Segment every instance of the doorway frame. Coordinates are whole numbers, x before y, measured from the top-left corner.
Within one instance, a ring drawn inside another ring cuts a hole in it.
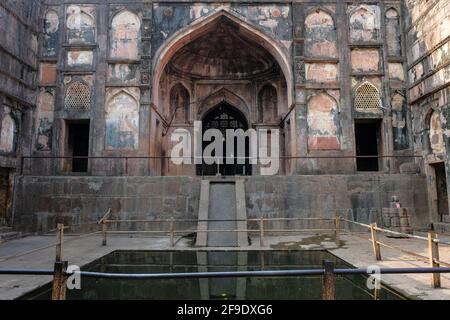
[[[204,147],[203,137],[205,128],[204,124],[208,117],[212,117],[216,113],[218,113],[219,109],[224,106],[230,109],[232,114],[233,113],[239,116],[239,121],[244,124],[244,128],[242,130],[246,131],[252,128],[249,120],[244,112],[237,107],[225,100],[223,100],[214,106],[204,111],[201,117],[202,127],[202,155],[203,157]],[[237,174],[231,175],[221,174],[222,177],[237,177],[252,176],[254,173],[254,168],[255,166],[249,163],[242,166],[249,169],[249,173],[246,169],[246,174]],[[202,173],[204,172],[204,167],[209,165],[205,165],[202,158],[202,164],[195,165],[195,176],[206,176]],[[250,145],[247,149],[246,145],[246,157],[250,157]],[[227,152],[226,148],[223,151],[225,157]],[[240,165],[236,163],[231,166],[240,166]],[[225,163],[218,166],[226,166],[227,164]],[[248,141],[246,137],[246,143]],[[198,172],[200,167],[200,173]],[[212,175],[207,177],[213,177]],[[233,129],[236,130],[236,128]],[[226,174],[226,168],[225,171]]]
[[[70,132],[69,128],[71,124],[88,123],[89,127],[89,131],[88,144],[89,142],[88,151],[88,157],[92,154],[93,135],[91,134],[93,129],[93,121],[90,119],[62,119],[63,134],[62,145],[62,157],[73,157],[73,154],[69,154],[69,140]],[[87,168],[86,172],[73,172],[72,163],[74,159],[61,159],[60,166],[60,173],[63,175],[90,175],[92,170],[92,161],[88,159]]]
[[[425,174],[427,178],[428,184],[427,182],[428,194],[428,201],[430,210],[429,211],[429,219],[431,223],[440,223],[440,218],[438,202],[438,197],[436,175],[436,170],[435,166],[439,164],[444,164],[447,186],[447,195],[449,194],[448,181],[448,176],[449,174],[447,166],[445,165],[445,161],[436,159],[435,161],[427,161],[425,164]],[[450,211],[450,198],[448,195],[448,205]]]
[[[358,173],[365,174],[376,173],[380,173],[384,172],[385,166],[385,160],[382,158],[378,158],[378,171],[359,171],[357,161],[358,163],[357,155],[358,157],[357,150],[357,143],[356,126],[357,124],[372,123],[377,125],[376,133],[377,137],[377,155],[382,156],[385,150],[384,137],[383,133],[384,131],[384,123],[383,119],[379,118],[355,118],[353,124],[354,146],[354,151],[355,159],[354,163],[355,167],[355,172]]]

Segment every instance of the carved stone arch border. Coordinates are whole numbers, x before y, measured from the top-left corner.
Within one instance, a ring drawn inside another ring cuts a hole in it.
[[[258,85],[257,90],[258,95],[264,87],[268,85],[269,85],[275,88],[275,89],[277,93],[278,98],[279,96],[279,85],[275,82],[272,80],[265,80]]]
[[[365,78],[362,78],[362,79],[358,81],[356,85],[353,86],[352,91],[355,93],[359,88],[365,84],[368,84],[372,86],[380,93],[380,89],[373,83]]]
[[[192,95],[193,93],[191,89],[190,91],[190,87],[191,87],[186,80],[182,79],[177,79],[177,80],[170,84],[170,85],[167,91],[169,94],[169,98],[173,88],[177,85],[180,85],[184,87],[189,94],[190,96],[190,100],[192,100]]]
[[[95,6],[96,10],[96,14],[94,15],[93,15],[85,10],[82,9],[91,4],[86,4],[82,3],[80,4],[68,3],[65,9],[65,17],[66,15],[65,23],[67,28],[67,24],[68,20],[71,16],[67,16],[67,11],[71,6],[75,6],[80,8],[80,12],[77,14],[84,14],[90,17],[94,23],[95,25],[94,24],[95,35],[97,36],[98,29],[97,26],[97,18],[98,14],[97,10],[98,10],[97,6]]]
[[[372,14],[374,14],[366,7],[369,5],[373,5],[371,4],[361,3],[358,5],[359,4],[354,4],[358,6],[357,7],[349,11],[348,15],[350,19],[353,15],[353,14],[361,9],[362,9]]]
[[[262,31],[249,24],[232,12],[230,8],[226,7],[220,7],[214,12],[208,15],[198,19],[180,30],[171,36],[158,50],[155,55],[153,62],[153,103],[158,106],[159,96],[160,79],[166,66],[170,60],[178,50],[188,43],[196,39],[207,31],[213,26],[213,22],[222,17],[226,17],[240,26],[240,31],[249,35],[259,42],[275,59],[279,65],[286,79],[288,95],[287,96],[288,107],[292,105],[294,92],[293,87],[293,72],[290,52],[279,42],[266,34]]]
[[[111,26],[113,21],[115,17],[124,12],[128,12],[127,11],[133,14],[139,19],[140,23],[140,27],[142,27],[142,16],[140,12],[134,9],[127,6],[123,6],[125,7],[121,8],[114,12],[109,16],[109,20],[108,25]]]
[[[329,15],[331,18],[333,22],[333,25],[335,30],[337,29],[336,24],[336,20],[335,15],[336,13],[327,8],[320,6],[315,6],[311,8],[307,9],[304,15],[305,19],[305,24],[308,17],[313,14],[321,11]]]
[[[197,111],[197,116],[199,120],[203,119],[206,114],[222,102],[226,102],[228,103],[237,109],[245,116],[250,127],[252,121],[251,117],[251,113],[248,105],[243,98],[239,96],[225,88],[222,88],[203,99],[199,102],[199,107]]]
[[[129,96],[135,101],[137,106],[140,106],[140,101],[139,97],[137,97],[131,92],[126,88],[121,88],[116,91],[118,92],[113,92],[115,88],[111,88],[112,90],[110,90],[109,95],[107,91],[107,97],[106,104],[107,108],[108,106],[113,99],[123,93]],[[106,109],[105,107],[105,111],[106,113]]]
[[[400,18],[400,13],[398,8],[392,5],[385,7],[384,10],[384,15],[386,18],[386,13],[389,11],[394,10],[397,14],[397,18]]]
[[[318,96],[323,95],[330,99],[335,103],[337,112],[340,112],[340,108],[339,103],[334,96],[333,96],[325,89],[320,89],[322,90],[317,90],[313,93],[309,95],[308,96],[306,100],[306,106],[308,107],[311,100],[312,99]],[[308,113],[308,110],[307,111]]]

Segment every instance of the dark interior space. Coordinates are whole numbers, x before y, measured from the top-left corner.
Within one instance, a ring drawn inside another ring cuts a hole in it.
[[[10,169],[8,168],[0,168],[0,221],[3,220],[7,220],[9,196],[10,196]]]
[[[361,158],[357,158],[357,171],[379,171],[379,157],[380,129],[380,125],[378,121],[365,121],[363,122],[356,122],[355,125],[356,157],[363,156],[373,156],[375,157]]]
[[[439,218],[440,222],[443,222],[443,217],[449,214],[447,186],[445,167],[444,163],[442,162],[433,165],[435,172],[436,189],[437,193],[438,209]]]
[[[88,159],[76,158],[77,157],[85,157],[89,156],[89,143],[90,125],[89,121],[81,121],[83,122],[68,123],[68,149],[70,156],[74,157],[72,160],[72,172],[88,172]]]

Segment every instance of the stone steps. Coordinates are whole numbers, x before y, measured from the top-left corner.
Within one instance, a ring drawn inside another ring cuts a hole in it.
[[[0,228],[0,242],[3,242],[21,238],[23,237],[22,233],[20,232],[12,231],[14,230],[10,227],[3,226],[1,227]]]
[[[226,230],[234,230],[238,229],[243,230],[247,230],[247,218],[245,198],[245,189],[244,180],[214,178],[216,179],[207,179],[203,180],[201,185],[200,202],[199,208],[196,245],[199,246],[224,247],[234,247],[247,246],[249,242],[247,231],[237,232],[230,232]],[[207,232],[207,230],[219,230],[215,232]]]

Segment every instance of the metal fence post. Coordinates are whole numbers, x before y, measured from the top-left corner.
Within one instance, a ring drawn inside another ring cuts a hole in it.
[[[435,232],[431,231],[429,232],[428,233],[428,241],[429,257],[430,267],[438,267],[441,265],[437,262],[439,261],[439,249],[438,242],[433,241],[437,238],[437,234]],[[433,289],[434,288],[440,288],[441,286],[441,278],[440,273],[434,273],[433,272],[431,281]]]
[[[264,245],[264,218],[265,217],[261,216],[260,221],[260,246],[263,247]]]
[[[382,260],[381,255],[380,244],[378,243],[376,229],[377,225],[376,223],[372,223],[371,225],[370,223],[371,236],[374,254],[376,258],[377,261],[381,261]]]
[[[103,220],[102,223],[102,229],[103,239],[102,244],[103,246],[107,246],[107,224],[106,220]]]
[[[57,223],[57,233],[56,252],[56,256],[55,261],[60,262],[58,261],[62,261],[63,255],[63,251],[64,231],[64,224]]]
[[[170,247],[174,247],[175,243],[174,245],[174,219],[175,218],[171,217],[170,222]]]
[[[331,261],[324,260],[323,263],[324,272],[323,281],[323,300],[335,300],[335,282],[334,267],[334,263]]]
[[[340,212],[336,211],[335,220],[335,241],[337,246],[339,245],[340,239],[340,218],[339,213]]]

